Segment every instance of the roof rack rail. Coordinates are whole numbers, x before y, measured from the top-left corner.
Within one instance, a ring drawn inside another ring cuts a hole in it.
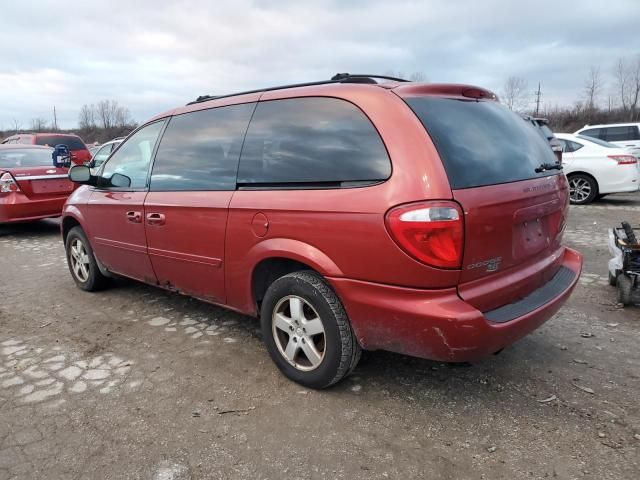
[[[389,76],[360,74],[338,73],[328,80],[285,85],[278,86],[240,92],[224,95],[215,96],[213,95],[203,95],[198,97],[193,101],[186,104],[189,105],[195,104],[216,99],[224,98],[248,94],[265,92],[291,88],[311,86],[339,83],[354,83],[377,84],[376,79],[382,79],[401,82],[409,82],[409,80]]]
[[[338,73],[332,77],[331,80],[340,81],[346,83],[371,83],[367,81],[360,82],[360,80],[369,80],[382,79],[400,82],[410,82],[410,80],[405,79],[397,77],[383,75],[367,74],[356,74],[342,73]],[[374,81],[373,83],[378,83]]]

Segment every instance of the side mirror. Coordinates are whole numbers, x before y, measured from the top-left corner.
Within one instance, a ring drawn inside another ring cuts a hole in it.
[[[114,173],[111,178],[110,180],[111,186],[116,187],[122,188],[126,188],[130,186],[131,184],[131,178],[125,175],[118,173]]]
[[[70,168],[68,176],[70,180],[76,183],[83,184],[92,184],[96,183],[92,180],[96,177],[91,177],[91,172],[88,166],[84,165],[77,165]]]

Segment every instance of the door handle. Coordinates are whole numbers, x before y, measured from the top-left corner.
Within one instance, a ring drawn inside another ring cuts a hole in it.
[[[165,215],[160,213],[150,213],[146,215],[147,223],[147,224],[152,225],[164,225],[165,223]]]
[[[127,220],[132,223],[141,223],[142,221],[142,213],[137,211],[128,211],[126,214]]]

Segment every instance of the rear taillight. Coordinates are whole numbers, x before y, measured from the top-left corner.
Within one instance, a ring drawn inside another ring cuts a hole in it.
[[[454,202],[444,201],[431,201],[429,202],[419,202],[399,206],[392,209],[386,214],[386,226],[393,239],[408,254],[419,261],[428,265],[443,268],[461,268],[464,234],[463,215],[460,206]]]
[[[17,192],[21,190],[13,177],[8,171],[0,176],[0,193],[6,193]]]
[[[636,164],[637,163],[637,159],[635,156],[631,155],[608,155],[608,158],[610,158],[614,160],[620,165]]]

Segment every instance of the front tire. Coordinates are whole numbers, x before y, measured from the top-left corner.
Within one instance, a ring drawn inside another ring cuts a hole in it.
[[[67,261],[72,277],[79,288],[86,291],[95,291],[104,288],[108,282],[108,278],[101,273],[96,262],[92,248],[84,232],[81,227],[77,226],[71,229],[68,234],[65,243]]]
[[[344,308],[335,293],[320,275],[312,271],[298,271],[286,275],[273,282],[267,290],[261,306],[261,322],[263,337],[271,358],[284,375],[296,382],[307,387],[318,389],[326,388],[338,382],[354,369],[361,355],[361,350],[352,330]]]
[[[595,199],[598,194],[598,185],[594,178],[585,174],[573,174],[568,177],[568,181],[570,190],[570,200],[571,204],[580,205],[585,205],[591,203]]]

